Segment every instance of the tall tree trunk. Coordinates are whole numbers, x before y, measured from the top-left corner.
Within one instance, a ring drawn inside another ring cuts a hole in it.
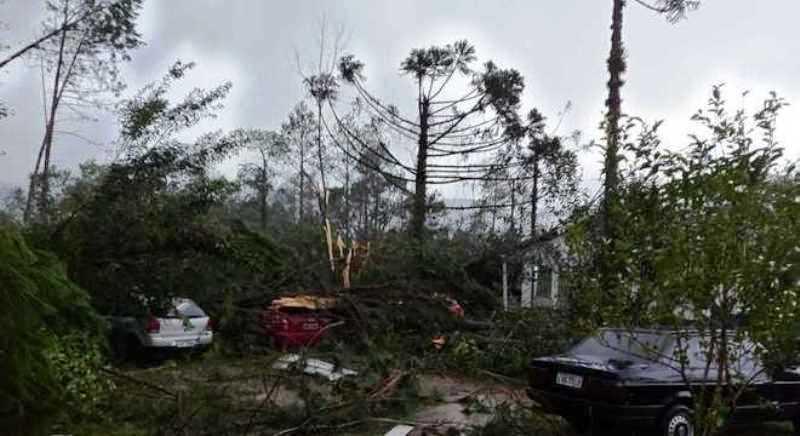
[[[317,98],[317,110],[318,108],[317,117],[317,150],[319,166],[321,189],[320,196],[320,209],[322,225],[325,226],[328,218],[327,191],[327,187],[324,166],[324,153],[322,141],[322,100]]]
[[[530,237],[532,241],[535,241],[537,234],[538,217],[539,187],[540,172],[538,155],[533,158],[533,172],[530,205],[531,209],[530,222]]]
[[[305,135],[301,135],[299,147],[300,152],[299,185],[298,223],[302,224],[304,220],[304,213],[305,191],[305,170],[304,166],[305,162]]]
[[[41,186],[39,194],[39,207],[40,217],[46,224],[50,185],[50,161],[56,115],[62,93],[62,89],[66,81],[62,85],[62,73],[64,62],[65,45],[67,37],[67,30],[65,26],[60,38],[58,55],[54,80],[48,121],[45,127],[45,132],[42,144],[43,152],[43,162],[41,176]],[[65,2],[64,13],[64,26],[68,21],[68,2]]]
[[[497,212],[498,214],[497,208],[491,208],[490,211],[491,217],[490,234],[494,234],[496,230]],[[497,200],[498,200],[496,191],[493,191],[493,193],[492,200],[493,204],[497,204]]]
[[[34,198],[37,198],[35,190],[37,189],[39,181],[39,171],[41,167],[41,161],[42,161],[45,148],[45,142],[43,140],[40,146],[39,151],[34,169],[30,177],[28,192],[27,193],[26,204],[23,216],[23,223],[29,223],[31,218]]]
[[[380,205],[380,192],[376,190],[374,194],[373,208],[372,215],[372,221],[370,225],[371,229],[371,235],[370,239],[374,239],[377,235],[380,230],[380,221],[379,217]]]
[[[530,232],[530,238],[533,244],[533,256],[531,260],[531,288],[532,298],[535,298],[537,293],[538,267],[541,262],[536,247],[538,216],[539,188],[540,171],[539,164],[539,155],[535,154],[533,158],[533,172],[530,203],[531,201]]]
[[[369,193],[365,187],[362,194],[361,203],[361,215],[361,230],[359,236],[365,239],[370,239],[369,228]]]
[[[510,189],[511,199],[510,197],[511,202],[510,209],[510,229],[512,234],[515,234],[517,230],[516,223],[516,211],[517,207],[516,196],[516,186],[515,181],[512,180]]]
[[[347,141],[348,152],[345,157],[345,171],[344,194],[345,205],[344,216],[344,226],[346,237],[352,239],[353,239],[351,221],[351,209],[350,186],[350,158],[349,141]]]
[[[261,150],[262,159],[261,176],[261,185],[259,190],[260,204],[260,220],[262,232],[267,233],[267,200],[269,188],[268,181],[267,161],[265,152]]]
[[[602,245],[597,265],[598,269],[598,277],[604,292],[602,305],[613,304],[614,298],[613,293],[618,286],[617,273],[620,266],[617,261],[616,246],[617,229],[616,206],[618,199],[618,174],[620,131],[619,125],[622,112],[620,91],[624,83],[622,76],[626,69],[622,39],[624,0],[613,0],[611,48],[607,63],[609,75],[606,125],[606,150],[604,166],[604,195],[601,212],[600,234],[603,239],[608,242]]]
[[[39,194],[39,209],[40,219],[45,225],[48,221],[49,198],[50,188],[50,166],[54,125],[53,115],[47,125],[43,142],[44,148],[44,161],[42,166],[41,181],[41,188]]]
[[[428,153],[429,101],[423,97],[419,103],[420,123],[420,132],[418,142],[418,152],[415,179],[415,190],[413,200],[410,228],[411,236],[417,240],[422,240],[424,236],[425,226],[427,211],[427,161]]]
[[[613,205],[616,200],[618,185],[618,172],[620,131],[619,124],[621,116],[621,89],[624,83],[622,76],[626,69],[624,49],[622,39],[624,0],[613,0],[611,48],[607,63],[609,75],[608,87],[609,93],[606,102],[607,109],[606,126],[606,133],[607,141],[604,166],[604,195],[602,223],[604,236],[612,241],[615,234],[613,218]]]

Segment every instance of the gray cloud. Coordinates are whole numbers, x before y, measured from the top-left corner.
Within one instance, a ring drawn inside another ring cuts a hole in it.
[[[330,24],[342,23],[349,36],[348,51],[365,60],[369,86],[380,96],[400,104],[410,99],[411,82],[399,75],[398,64],[411,48],[467,38],[476,45],[480,59],[519,69],[526,78],[525,106],[537,106],[553,120],[567,101],[574,103],[559,129],[563,133],[581,129],[585,138],[598,138],[605,94],[605,66],[609,35],[610,1],[590,0],[529,1],[386,1],[352,0],[336,4],[326,1],[276,1],[149,0],[139,23],[149,45],[138,52],[126,71],[131,90],[159,77],[176,58],[198,62],[187,85],[209,87],[229,79],[235,84],[221,117],[203,125],[203,130],[249,127],[276,128],[303,94],[294,59],[295,50],[309,62],[315,54],[319,18],[324,14]],[[674,25],[631,3],[624,28],[629,67],[623,92],[625,112],[651,119],[668,119],[664,132],[668,143],[683,145],[691,113],[704,104],[712,84],[726,82],[731,99],[738,102],[740,90],[753,90],[744,104],[755,104],[772,88],[796,105],[800,100],[800,59],[800,42],[795,28],[800,6],[796,0],[775,0],[768,2],[709,0],[687,20]],[[38,69],[22,62],[0,73],[0,97],[14,109],[14,116],[0,122],[0,149],[8,153],[0,158],[0,183],[21,184],[32,167],[43,130]],[[0,6],[8,28],[3,39],[13,46],[36,34],[42,6],[37,1],[11,0]],[[57,164],[70,167],[89,157],[104,158],[103,150],[75,137],[61,135],[54,152]],[[80,134],[106,145],[115,138],[112,117],[102,116],[99,122],[74,126]],[[800,130],[790,122],[800,116],[798,108],[791,106],[782,119],[780,138],[796,156]],[[600,157],[596,152],[582,156],[588,186],[597,185]]]

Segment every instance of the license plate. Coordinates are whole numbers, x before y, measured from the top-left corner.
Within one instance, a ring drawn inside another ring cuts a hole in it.
[[[192,347],[192,346],[196,345],[197,341],[191,340],[193,341],[176,341],[174,342],[174,346],[180,348]]]
[[[579,389],[582,387],[583,380],[582,376],[566,373],[558,372],[556,378],[556,384],[567,386],[572,388]]]
[[[303,327],[304,330],[315,330],[319,329],[319,324],[314,322],[310,322],[308,323],[303,323],[302,327]]]

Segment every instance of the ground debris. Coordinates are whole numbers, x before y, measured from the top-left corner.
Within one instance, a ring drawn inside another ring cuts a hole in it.
[[[303,372],[310,375],[318,375],[323,377],[332,382],[337,381],[346,376],[354,376],[358,374],[357,372],[346,368],[337,368],[334,364],[315,358],[310,358],[304,359],[300,354],[287,354],[276,361],[272,368],[286,370],[293,366],[302,362],[303,366]]]

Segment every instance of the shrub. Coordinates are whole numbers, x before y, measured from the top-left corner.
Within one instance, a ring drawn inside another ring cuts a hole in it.
[[[81,332],[85,346],[96,347],[102,335],[101,322],[91,308],[87,294],[67,279],[62,267],[55,257],[46,252],[30,249],[20,233],[11,227],[0,227],[0,328],[4,332],[0,337],[0,426],[10,434],[41,434],[54,421],[61,417],[67,402],[93,393],[83,391],[96,375],[89,367],[88,361],[68,362],[72,358],[86,350],[71,349],[74,339],[68,339],[71,332]]]

